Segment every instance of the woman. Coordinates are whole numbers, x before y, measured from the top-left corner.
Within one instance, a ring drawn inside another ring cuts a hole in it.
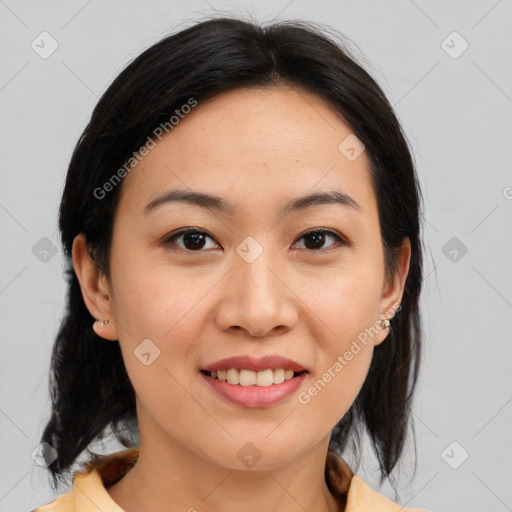
[[[126,449],[106,456],[94,455],[73,478],[72,489],[37,511],[187,511],[262,510],[311,511],[404,510],[357,478],[340,454],[367,429],[379,462],[381,481],[389,477],[400,459],[407,436],[411,402],[418,371],[422,335],[418,302],[421,288],[420,191],[408,146],[396,117],[378,85],[336,40],[307,23],[283,22],[264,27],[245,21],[221,18],[200,22],[151,46],[126,67],[103,95],[72,155],[58,219],[69,268],[68,309],[57,336],[52,359],[52,414],[42,437],[43,456],[56,484],[92,441],[101,439],[109,426]]]

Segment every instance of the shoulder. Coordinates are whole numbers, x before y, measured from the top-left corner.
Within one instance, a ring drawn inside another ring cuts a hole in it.
[[[325,475],[327,484],[330,491],[345,508],[345,512],[430,512],[424,509],[420,509],[406,508],[392,501],[371,488],[364,480],[354,474],[345,460],[333,451],[329,450],[327,454]]]
[[[99,511],[108,512],[123,512],[112,499],[105,488],[120,479],[135,463],[138,458],[138,448],[130,448],[107,455],[98,455],[94,454],[93,458],[85,463],[83,469],[75,472],[71,491],[60,495],[57,499],[30,512],[95,512]]]
[[[370,510],[377,512],[430,512],[424,509],[410,508],[406,508],[392,501],[371,488],[364,480],[357,476],[353,476],[347,498],[346,512],[364,512]]]
[[[68,492],[63,494],[58,497],[53,501],[47,504],[41,506],[29,512],[75,512],[74,503],[74,498],[72,492]]]

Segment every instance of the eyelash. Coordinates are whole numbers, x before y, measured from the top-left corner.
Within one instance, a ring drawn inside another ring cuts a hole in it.
[[[315,228],[305,232],[296,239],[299,240],[309,235],[319,233],[331,236],[335,239],[335,243],[330,246],[326,249],[303,249],[313,253],[332,251],[336,244],[336,243],[342,246],[348,245],[348,242],[342,237],[332,230],[325,228]],[[167,245],[174,244],[174,240],[191,233],[196,233],[204,235],[215,241],[213,236],[206,230],[195,228],[186,228],[165,238],[162,244]],[[191,253],[197,252],[197,253],[205,251],[203,249],[193,250],[187,249],[179,246],[176,250],[180,250]]]

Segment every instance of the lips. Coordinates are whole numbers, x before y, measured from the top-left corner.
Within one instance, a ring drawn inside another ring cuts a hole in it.
[[[307,377],[308,373],[307,371],[300,372],[288,380],[280,383],[265,386],[253,385],[246,386],[229,383],[220,379],[211,377],[201,371],[200,374],[204,382],[214,391],[217,396],[234,405],[249,408],[259,408],[276,406],[288,399],[300,388]]]
[[[210,364],[202,368],[203,371],[226,370],[233,368],[240,369],[244,369],[256,371],[279,368],[286,370],[291,370],[297,373],[310,371],[302,365],[285,357],[275,355],[273,356],[267,356],[260,358],[255,358],[248,356],[236,356],[220,360]]]

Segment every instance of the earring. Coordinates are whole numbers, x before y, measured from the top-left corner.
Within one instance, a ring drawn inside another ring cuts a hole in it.
[[[387,319],[382,319],[381,322],[382,327],[386,329],[390,327],[390,321]]]
[[[93,324],[92,329],[96,335],[102,338],[110,340],[110,338],[108,337],[104,337],[103,329],[100,328],[110,323],[110,319],[106,319],[104,320],[95,320]]]

